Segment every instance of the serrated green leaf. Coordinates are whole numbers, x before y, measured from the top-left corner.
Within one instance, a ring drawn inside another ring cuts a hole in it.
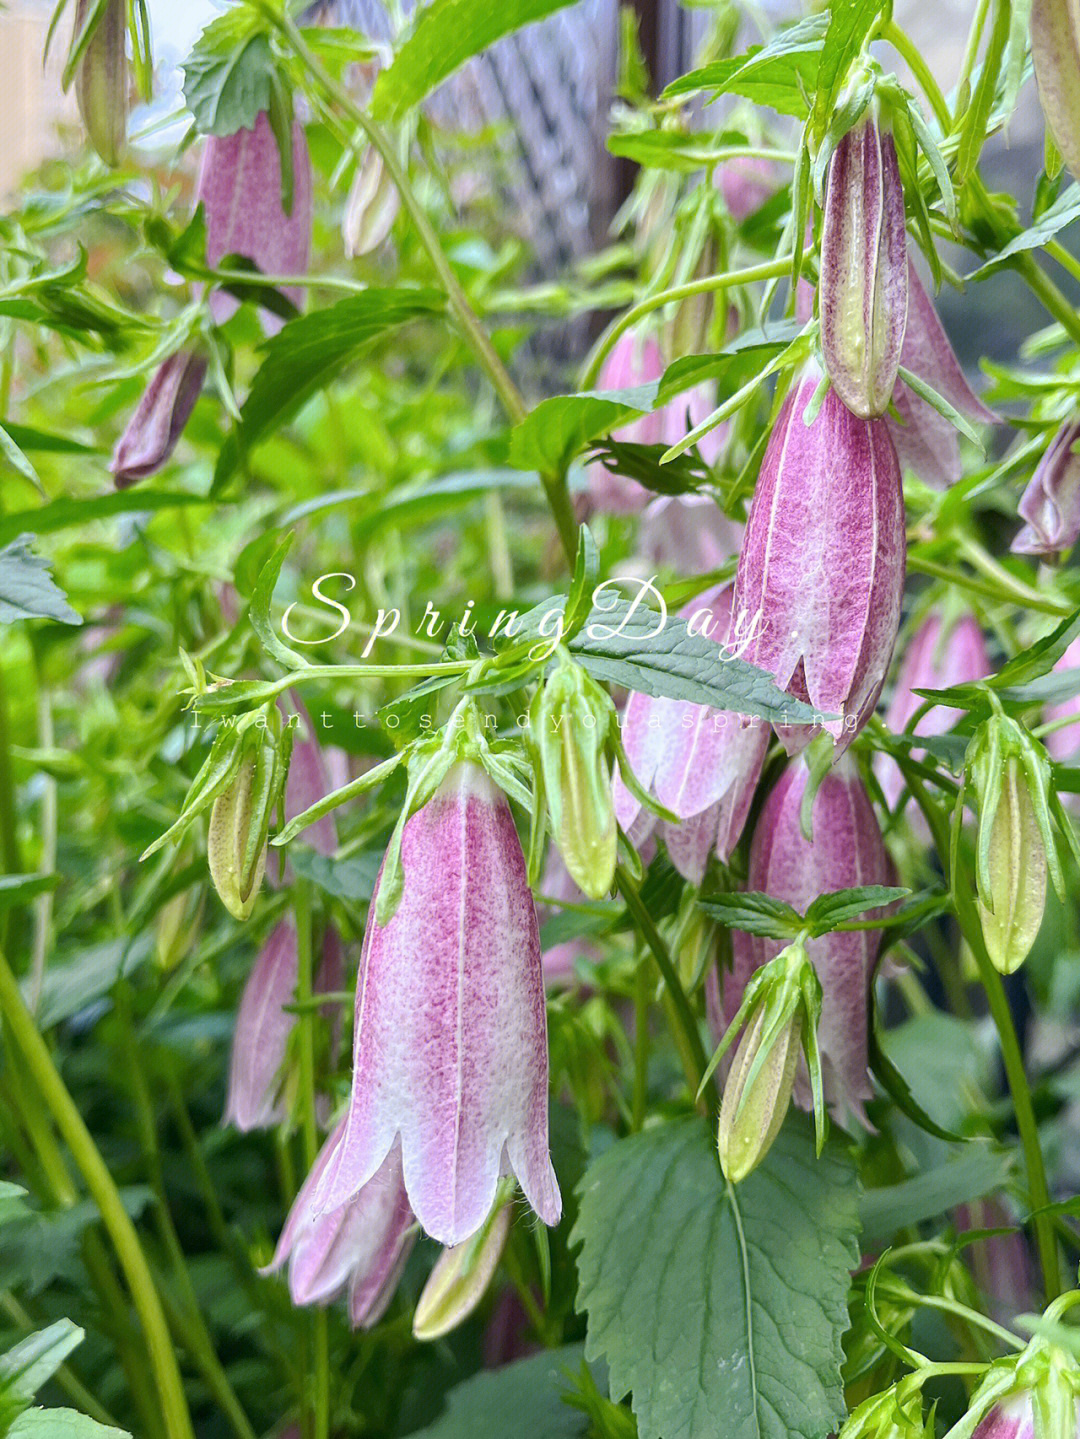
[[[589,1431],[588,1415],[565,1403],[565,1396],[573,1390],[572,1372],[580,1368],[584,1353],[583,1345],[572,1345],[515,1361],[496,1370],[479,1372],[448,1391],[446,1413],[432,1424],[414,1434],[411,1439],[475,1439],[476,1435],[504,1436],[518,1433],[531,1439],[576,1439]]]
[[[373,288],[289,322],[264,345],[265,356],[241,410],[241,425],[222,449],[215,475],[215,487],[219,487],[235,470],[242,452],[286,423],[314,393],[338,377],[368,343],[385,332],[418,317],[438,314],[445,308],[444,296],[433,290],[383,289]]]
[[[972,280],[983,280],[1010,264],[1014,257],[1028,250],[1040,248],[1080,217],[1080,183],[1074,181],[1041,215],[1037,221],[1010,241],[968,277]]]
[[[814,107],[814,130],[819,137],[823,135],[847,76],[849,68],[862,49],[884,6],[885,0],[834,0],[821,51],[817,74],[817,90]]]
[[[36,1409],[26,1410],[8,1431],[8,1439],[132,1439],[129,1432],[101,1424],[86,1415],[74,1410],[64,1408]]]
[[[640,1439],[815,1439],[838,1426],[844,1412],[840,1368],[850,1274],[858,1255],[856,1178],[841,1144],[831,1140],[818,1161],[806,1122],[790,1118],[761,1166],[737,1188],[724,1187],[711,1130],[695,1116],[620,1140],[591,1165],[580,1187],[581,1209],[570,1242],[579,1244],[580,1305],[588,1311],[587,1357],[607,1360],[613,1398],[632,1392]]]
[[[227,136],[241,129],[252,129],[259,114],[269,108],[274,65],[268,38],[251,10],[241,7],[217,18],[203,31],[192,53],[184,63],[184,97],[199,132],[206,135]]]
[[[46,618],[77,626],[82,624],[82,619],[72,608],[52,577],[51,562],[33,553],[30,547],[32,536],[23,534],[0,550],[0,624],[28,618]]]
[[[379,76],[372,95],[371,110],[376,119],[400,118],[466,62],[504,36],[566,7],[572,0],[501,0],[497,5],[488,0],[433,0],[418,12],[414,27],[389,66]]]
[[[281,539],[261,570],[252,593],[249,609],[250,622],[260,642],[269,655],[287,668],[307,666],[309,662],[306,656],[289,648],[279,637],[270,619],[270,612],[274,590],[279,578],[282,566],[295,538],[294,533],[290,531]]]
[[[711,63],[685,75],[668,86],[662,98],[666,99],[708,91],[739,94],[755,102],[800,119],[807,117],[806,95],[813,92],[829,18],[827,14],[816,14],[805,17],[778,33],[767,45],[753,47],[742,55]]]
[[[749,891],[713,895],[700,901],[701,908],[725,926],[752,934],[785,941],[794,939],[804,927],[799,913],[789,904],[761,892]]]
[[[507,459],[515,468],[549,473],[562,471],[591,441],[630,419],[652,410],[656,401],[657,383],[653,382],[621,391],[599,391],[552,397],[541,402],[511,431]]]
[[[840,890],[821,895],[813,901],[806,913],[806,921],[816,935],[827,933],[839,923],[862,916],[867,911],[881,908],[911,895],[910,889],[877,885],[869,885]]]

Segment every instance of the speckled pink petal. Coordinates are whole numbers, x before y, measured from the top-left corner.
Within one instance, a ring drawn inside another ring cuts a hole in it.
[[[1052,759],[1057,763],[1068,764],[1075,762],[1080,746],[1080,719],[1075,723],[1046,734],[1044,743]],[[1080,715],[1080,692],[1073,696],[1058,703],[1046,706],[1044,719],[1048,723]],[[1072,642],[1053,669],[1059,671],[1080,668],[1080,637]]]
[[[300,715],[300,726],[296,729],[285,792],[285,814],[287,820],[294,818],[328,795],[333,789],[321,747],[315,738],[311,721],[305,710],[293,700],[294,712]],[[328,814],[303,831],[300,841],[324,855],[333,855],[338,847],[334,814]]]
[[[659,347],[651,336],[640,338],[627,332],[616,342],[601,369],[597,386],[598,391],[617,391],[634,388],[658,379],[663,375],[665,366]],[[597,460],[587,467],[589,495],[593,505],[601,511],[616,514],[633,514],[643,509],[650,499],[650,492],[635,480],[612,472]],[[612,438],[617,441],[645,444],[661,443],[665,424],[662,412],[654,410],[612,430]]]
[[[908,314],[900,365],[931,386],[969,421],[996,425],[1001,419],[978,398],[968,383],[934,306],[909,256],[908,261]],[[892,395],[900,423],[890,415],[885,417],[902,470],[910,470],[925,483],[943,489],[962,477],[958,435],[952,424],[899,379]]]
[[[406,824],[402,842],[404,889],[397,912],[385,927],[378,926],[372,904],[362,957],[356,1007],[353,1089],[342,1140],[314,1192],[316,1207],[329,1211],[351,1198],[376,1171],[399,1135],[406,1190],[418,1220],[439,1243],[454,1245],[474,1233],[489,1213],[505,1158],[538,1216],[551,1225],[561,1216],[561,1201],[548,1150],[548,1068],[546,1021],[538,930],[521,847],[506,800],[476,765],[456,764],[435,796]]]
[[[226,137],[209,136],[205,143],[196,196],[203,205],[207,227],[207,261],[214,267],[228,254],[248,257],[264,275],[299,275],[308,272],[313,214],[311,165],[303,127],[297,121],[293,128],[293,204],[288,214],[283,206],[280,153],[266,113],[259,113],[253,129],[241,129]],[[213,291],[209,303],[215,323],[222,324],[238,309],[238,300],[223,291]],[[280,328],[281,318],[264,313],[264,326],[270,333]],[[297,286],[284,291],[299,307],[304,294]]]
[[[735,634],[749,637],[741,657],[773,673],[779,686],[795,693],[792,683],[801,664],[808,702],[823,715],[840,716],[825,723],[842,750],[867,717],[887,671],[899,623],[906,559],[905,517],[899,469],[884,421],[857,419],[830,390],[811,427],[802,418],[819,380],[811,366],[784,403],[763,459],[740,556],[735,593]]]
[[[890,883],[893,875],[874,812],[853,762],[846,756],[824,777],[815,799],[812,816],[813,842],[808,844],[801,831],[800,810],[809,772],[801,760],[790,765],[766,799],[751,842],[747,888],[786,901],[803,913],[818,895],[843,888]],[[862,1105],[871,1095],[867,1066],[869,988],[881,936],[876,930],[829,934],[809,941],[807,948],[823,987],[823,1004],[818,1034],[827,1099],[840,1120],[850,1113],[862,1118]],[[780,952],[781,942],[737,933],[733,946],[734,966],[725,978],[722,1010],[729,1020],[734,1014],[749,974]],[[804,1083],[796,1093],[801,1104],[809,1101]]]
[[[386,1308],[414,1239],[414,1221],[404,1189],[399,1145],[394,1144],[377,1172],[349,1202],[331,1213],[320,1214],[313,1203],[314,1192],[341,1142],[344,1129],[343,1121],[328,1138],[291,1209],[269,1269],[278,1270],[288,1261],[290,1294],[297,1305],[326,1304],[349,1286],[351,1319],[355,1327],[370,1327]]]
[[[285,1061],[288,1039],[297,1018],[282,1007],[294,1000],[297,976],[297,949],[295,929],[291,917],[279,921],[260,951],[245,986],[236,1018],[230,1068],[226,1108],[223,1122],[233,1124],[243,1132],[269,1127],[284,1119],[284,1109],[279,1099],[280,1072]]]
[[[1029,1390],[1008,1397],[992,1407],[975,1428],[972,1439],[1034,1439],[1035,1431],[1032,1396]],[[1078,1415],[1078,1429],[1080,1429],[1080,1415]]]

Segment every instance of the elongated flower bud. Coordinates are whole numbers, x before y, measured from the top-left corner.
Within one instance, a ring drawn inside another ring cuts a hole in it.
[[[616,716],[609,696],[576,664],[563,662],[537,692],[530,713],[530,732],[540,763],[554,838],[569,874],[585,895],[595,899],[603,898],[613,885],[616,854],[616,829],[610,778],[605,752],[608,734]]]
[[[905,520],[900,472],[888,430],[882,420],[859,420],[830,390],[810,427],[803,415],[818,386],[818,373],[810,367],[786,399],[768,443],[751,506],[736,579],[733,626],[743,659],[773,673],[779,686],[826,716],[824,726],[843,750],[868,718],[884,683],[898,629],[906,566]],[[782,737],[793,748],[809,739],[809,726]]]
[[[649,813],[617,774],[614,785],[616,815],[622,828],[637,844],[655,828],[666,844],[672,863],[689,882],[700,885],[711,851],[726,864],[742,832],[769,744],[769,727],[756,720],[688,702],[647,696],[631,693],[623,723],[623,744],[630,766],[641,787],[680,819],[677,825]],[[683,618],[698,617],[695,627],[703,632],[707,616],[709,636],[723,646],[731,641],[732,589],[728,586],[692,602],[683,612]]]
[[[801,759],[788,767],[764,803],[751,841],[747,888],[788,902],[802,914],[820,894],[840,889],[892,882],[892,871],[872,806],[854,764],[846,757],[822,779],[812,807],[812,841],[802,832],[801,811],[810,773]],[[872,1095],[867,1071],[869,989],[881,938],[880,931],[836,931],[807,941],[806,949],[822,986],[821,1020],[817,1030],[826,1098],[838,1121],[850,1112],[862,1120],[864,1103]],[[736,1012],[749,977],[781,951],[782,941],[733,931],[733,966],[724,977],[722,1012],[728,1022]],[[797,1081],[796,1102],[808,1108],[810,1096],[804,1081]]]
[[[1014,755],[1006,760],[1000,795],[992,815],[980,815],[980,826],[989,823],[987,880],[980,882],[977,900],[983,935],[991,959],[998,971],[1007,974],[1016,970],[1027,956],[1041,926],[1046,902],[1047,880],[1047,857],[1023,767]]]
[[[1030,19],[1032,58],[1040,101],[1046,122],[1056,146],[1073,175],[1080,178],[1080,21],[1075,0],[1033,0]]]
[[[780,1130],[791,1100],[802,1037],[803,1016],[800,1010],[795,1010],[779,1034],[773,1040],[763,1058],[761,1050],[766,1011],[762,1006],[740,1042],[723,1093],[718,1132],[720,1164],[725,1175],[732,1183],[740,1183],[764,1158]]]
[[[204,206],[207,229],[207,262],[216,267],[227,255],[236,254],[250,259],[264,275],[299,275],[308,272],[313,216],[311,165],[303,126],[293,124],[293,192],[291,209],[287,212],[284,205],[280,153],[268,116],[262,111],[252,129],[241,129],[226,137],[210,136],[206,139],[196,196]],[[239,302],[229,294],[217,290],[210,295],[210,311],[216,323],[224,323],[236,310]],[[281,318],[263,312],[263,328],[271,333],[282,326]],[[297,287],[287,287],[284,292],[299,306],[304,293]]]
[[[350,1318],[354,1328],[369,1328],[377,1322],[389,1303],[415,1238],[414,1222],[403,1184],[400,1147],[394,1143],[379,1169],[349,1202],[328,1213],[321,1212],[313,1199],[322,1177],[341,1144],[344,1120],[328,1138],[292,1207],[277,1246],[270,1273],[288,1264],[289,1291],[295,1305],[325,1305],[348,1289]]]
[[[169,357],[155,371],[114,451],[109,467],[117,488],[125,488],[159,471],[171,456],[202,390],[207,368],[206,359],[182,350]]]
[[[481,1301],[493,1277],[506,1242],[512,1219],[512,1204],[503,1196],[497,1200],[490,1216],[477,1233],[459,1245],[444,1250],[431,1272],[418,1301],[413,1322],[413,1335],[421,1341],[432,1341],[450,1332],[464,1321]]]
[[[129,98],[129,82],[126,52],[127,21],[125,0],[105,0],[91,38],[76,68],[75,87],[78,109],[92,146],[106,164],[114,168],[119,162],[125,146]],[[78,0],[75,17],[74,34],[78,36],[94,6],[94,0]]]
[[[1067,422],[1059,429],[1039,462],[1018,506],[1019,516],[1027,522],[1012,542],[1011,548],[1015,553],[1039,555],[1059,554],[1071,548],[1080,536],[1080,422]]]
[[[342,237],[346,257],[352,259],[368,254],[382,244],[391,231],[400,203],[397,189],[387,173],[381,155],[369,145],[358,165],[346,202],[342,223]]]
[[[246,737],[245,751],[235,778],[215,800],[210,815],[207,844],[207,855],[212,880],[222,902],[237,919],[246,920],[252,912],[265,871],[268,830],[284,779],[284,765],[277,738],[269,732],[249,731]]]
[[[893,138],[868,116],[841,138],[830,161],[822,228],[819,297],[822,348],[829,377],[838,395],[853,413],[865,419],[884,414],[891,399],[899,367],[908,307],[908,277],[903,196]]]
[[[932,1418],[928,1420],[923,1415],[920,1397],[917,1392],[901,1398],[896,1385],[883,1392],[872,1395],[854,1410],[840,1429],[838,1439],[934,1439],[936,1428]]]
[[[972,423],[1000,424],[1000,417],[986,407],[970,387],[935,308],[920,279],[917,269],[908,257],[908,311],[900,362],[903,368],[924,381]],[[887,414],[885,418],[902,470],[910,470],[927,485],[943,488],[961,479],[961,459],[956,427],[910,388],[902,379],[898,379],[892,396],[896,415]]]
[[[332,1210],[363,1189],[400,1135],[405,1184],[416,1218],[437,1241],[452,1246],[473,1235],[490,1213],[504,1161],[516,1175],[529,1203],[545,1223],[557,1223],[562,1205],[548,1150],[548,1057],[539,935],[521,847],[506,800],[478,765],[465,761],[454,764],[431,800],[407,819],[401,841],[402,891],[398,906],[385,926],[377,921],[378,886],[369,913],[357,990],[352,1094],[341,1141],[318,1184],[314,1198],[317,1209]]]
[[[887,728],[898,734],[906,731],[912,718],[926,702],[915,691],[921,689],[943,689],[984,678],[992,671],[984,638],[977,622],[971,614],[962,614],[950,626],[935,612],[930,614],[912,637],[904,654],[886,716]],[[903,789],[901,770],[890,756],[880,754],[875,757],[875,769],[890,808],[894,807]],[[915,724],[914,733],[929,736],[947,733],[957,718],[957,712],[938,704],[926,711]],[[925,751],[912,749],[913,759],[921,758]]]

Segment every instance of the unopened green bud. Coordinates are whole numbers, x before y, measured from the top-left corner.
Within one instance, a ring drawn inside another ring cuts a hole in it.
[[[208,829],[207,854],[212,881],[227,910],[238,919],[246,920],[253,910],[265,869],[268,832],[276,805],[280,797],[287,769],[287,752],[292,732],[287,730],[284,745],[279,733],[269,727],[251,729],[246,733],[243,756],[234,779],[214,801]]]
[[[1048,873],[1061,892],[1062,878],[1050,819],[1051,771],[1045,751],[1019,724],[998,710],[977,732],[969,748],[968,767],[977,796],[979,815],[976,875],[977,903],[986,949],[996,969],[1005,974],[1015,971],[1027,956],[1038,933],[1045,908]]]
[[[978,890],[978,907],[986,948],[996,968],[1005,975],[1014,972],[1028,955],[1038,933],[1045,909],[1047,886],[1046,852],[1022,767],[1015,757],[1007,761],[999,800],[991,821],[988,845],[989,891]]]
[[[500,1193],[488,1218],[478,1232],[460,1244],[444,1249],[431,1272],[418,1301],[413,1323],[414,1337],[425,1342],[442,1337],[462,1323],[480,1302],[490,1283],[504,1248],[512,1218],[512,1187],[509,1193]]]
[[[838,1439],[932,1439],[935,1432],[934,1425],[924,1417],[918,1390],[904,1396],[902,1383],[866,1399],[853,1411],[839,1432]]]
[[[191,890],[176,894],[162,906],[157,915],[155,938],[156,963],[165,971],[170,971],[189,953],[199,927],[202,909],[201,900],[193,901]]]
[[[615,713],[610,697],[577,665],[566,659],[536,694],[530,712],[530,732],[539,760],[555,842],[571,877],[587,897],[600,900],[610,891],[614,878],[617,836],[611,780],[605,753]]]
[[[125,147],[129,96],[128,70],[126,52],[126,0],[105,0],[89,40],[75,70],[75,86],[78,108],[92,146],[106,165],[117,166]],[[76,42],[95,8],[94,0],[78,0],[74,31]]]
[[[766,1156],[782,1125],[790,1103],[802,1039],[803,1013],[796,1008],[775,1033],[768,1024],[767,1006],[760,1007],[738,1046],[723,1093],[718,1130],[718,1145],[721,1166],[726,1178],[737,1184],[747,1177]]]

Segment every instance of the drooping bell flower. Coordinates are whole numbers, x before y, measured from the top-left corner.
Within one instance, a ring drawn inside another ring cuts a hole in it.
[[[252,129],[240,129],[228,136],[207,136],[197,188],[197,200],[203,204],[207,229],[207,262],[215,267],[229,254],[245,256],[265,275],[302,275],[308,270],[312,228],[312,174],[305,133],[301,124],[294,122],[292,160],[293,188],[291,209],[285,210],[280,152],[267,115],[261,111]],[[239,302],[231,295],[216,289],[208,299],[215,323],[223,324],[237,310]],[[271,334],[283,324],[279,317],[263,313],[263,326]],[[299,306],[303,291],[296,287],[286,287],[285,294]]]
[[[490,1212],[500,1175],[508,1167],[515,1174],[529,1202],[545,1224],[557,1223],[562,1205],[548,1150],[548,1064],[546,1022],[538,928],[521,847],[506,799],[477,764],[464,760],[453,766],[431,800],[407,819],[401,840],[402,894],[392,918],[383,926],[376,919],[378,888],[370,908],[357,988],[352,1095],[340,1143],[319,1181],[313,1200],[319,1211],[331,1211],[357,1195],[400,1140],[406,1191],[419,1222],[439,1243],[455,1245],[476,1231]]]
[[[544,922],[560,914],[559,901],[571,904],[586,904],[587,898],[570,876],[556,845],[551,843],[539,888],[540,895],[556,903],[538,905],[539,918]],[[568,982],[573,978],[575,960],[581,955],[594,959],[599,958],[600,952],[596,944],[586,938],[559,941],[548,945],[542,950],[542,966],[545,985],[552,987]]]
[[[387,173],[381,155],[370,144],[356,167],[354,178],[346,202],[342,222],[342,236],[345,255],[350,259],[366,255],[379,247],[390,233],[399,208],[399,195],[396,187]]]
[[[327,796],[333,789],[322,747],[315,741],[311,719],[295,694],[290,700],[306,731],[293,744],[285,790],[285,821],[293,819]],[[337,835],[333,814],[327,814],[303,830],[303,841],[322,855],[333,855],[337,848]]]
[[[912,718],[925,702],[915,691],[919,689],[943,689],[985,678],[992,670],[982,631],[971,613],[961,614],[950,626],[935,611],[927,617],[911,639],[904,653],[893,694],[885,715],[887,727],[897,735],[905,732]],[[879,753],[875,758],[875,769],[889,808],[894,808],[904,784],[901,771],[891,756]],[[956,721],[957,712],[936,704],[925,712],[916,723],[913,732],[918,735],[934,736],[946,733]],[[912,758],[920,759],[925,751],[911,750]]]
[[[892,871],[875,814],[854,763],[846,756],[822,779],[811,809],[812,841],[807,841],[801,827],[801,807],[810,772],[801,758],[788,767],[762,806],[750,846],[747,889],[785,901],[802,913],[821,894],[841,889],[891,883]],[[850,1112],[862,1120],[864,1103],[872,1096],[868,1075],[868,1020],[870,987],[881,939],[880,930],[832,932],[805,942],[822,988],[822,1005],[817,1033],[826,1099],[839,1122]],[[721,1012],[726,1025],[737,1012],[749,976],[780,953],[784,942],[733,930],[733,969],[724,975]],[[796,1082],[796,1103],[809,1108],[809,1090],[804,1078]]]
[[[853,413],[865,419],[884,414],[891,400],[901,356],[908,306],[908,286],[904,202],[893,138],[868,114],[839,140],[829,165],[820,250],[819,306],[822,348],[829,377],[839,397]]]
[[[1039,462],[1018,506],[1019,515],[1027,523],[1012,541],[1011,548],[1014,553],[1045,556],[1059,554],[1073,547],[1080,535],[1080,422],[1066,422],[1059,428]]]
[[[843,751],[871,714],[887,672],[898,629],[906,566],[905,520],[900,471],[885,422],[858,419],[830,389],[810,427],[803,415],[819,384],[817,370],[809,366],[785,400],[765,452],[750,511],[736,578],[733,629],[745,640],[740,657],[774,674],[777,684],[825,716],[824,726]],[[810,739],[810,726],[800,726],[780,735],[792,750]]]
[[[628,333],[620,337],[605,360],[599,376],[597,388],[602,391],[617,391],[635,388],[660,379],[664,372],[664,361],[658,346],[650,335],[640,338]],[[649,492],[635,480],[613,473],[597,460],[588,465],[588,491],[591,502],[599,510],[615,514],[631,514],[640,511],[650,499]],[[663,438],[663,420],[659,411],[653,411],[616,428],[612,433],[613,440],[645,444],[658,444]]]
[[[127,8],[124,0],[105,0],[90,39],[75,69],[75,86],[77,105],[91,145],[106,164],[114,168],[119,162],[126,143],[126,130],[129,102],[129,81],[126,51],[127,27]],[[77,0],[73,36],[78,38],[94,8],[94,0]]]
[[[109,467],[118,489],[126,488],[160,470],[173,453],[202,389],[207,369],[204,357],[181,351],[166,359],[153,374],[115,449]]]
[[[909,256],[908,261],[908,312],[899,364],[926,383],[972,423],[997,424],[1001,419],[980,400],[968,383],[932,301]],[[885,418],[903,471],[910,470],[928,485],[942,489],[958,481],[962,475],[958,434],[953,424],[913,391],[902,379],[897,379],[892,398],[898,418],[889,413]]]
[[[1051,730],[1044,735],[1043,742],[1052,759],[1059,764],[1074,764],[1080,747],[1080,685],[1076,694],[1062,701],[1045,706],[1044,719],[1048,724],[1068,720],[1074,721],[1056,730]],[[1053,668],[1057,672],[1080,668],[1080,638],[1076,638]]]
[[[958,1426],[973,1439],[1066,1439],[1080,1437],[1080,1365],[1070,1352],[1037,1335],[1020,1354],[999,1359],[989,1368],[971,1398],[968,1411]],[[1052,1303],[1045,1316],[1048,1321],[1060,1323],[1060,1308]]]
[[[617,774],[614,783],[616,817],[625,833],[637,844],[655,829],[664,841],[673,864],[690,883],[701,884],[711,851],[726,864],[741,834],[760,775],[769,741],[769,728],[761,721],[685,701],[652,697],[635,691],[630,697],[623,723],[623,744],[630,766],[641,787],[678,817],[678,823],[660,819],[645,808]],[[723,646],[731,640],[732,588],[729,584],[711,595],[698,597],[682,613],[689,620],[696,616],[695,631],[703,632],[706,621],[711,622],[710,637]]]
[[[348,1202],[328,1214],[320,1211],[315,1195],[323,1175],[339,1149],[346,1123],[342,1121],[328,1138],[292,1206],[267,1273],[279,1270],[287,1263],[290,1295],[295,1306],[326,1305],[347,1290],[350,1320],[354,1328],[371,1328],[386,1310],[415,1239],[415,1224],[403,1183],[400,1146],[394,1143],[379,1168]]]
[[[682,576],[697,576],[717,569],[737,554],[741,542],[743,526],[738,521],[729,519],[711,496],[702,493],[674,496],[660,496],[652,500],[643,513],[639,533],[639,547],[644,558],[653,566],[672,569]]]
[[[1040,102],[1046,122],[1056,146],[1073,175],[1080,178],[1080,19],[1072,0],[1033,0],[1030,13],[1031,53]]]
[[[246,982],[236,1018],[223,1124],[231,1124],[242,1132],[271,1127],[286,1120],[289,1110],[286,1068],[289,1044],[298,1016],[286,1008],[295,1001],[298,972],[297,935],[291,915],[276,925],[259,953]],[[342,962],[340,941],[335,930],[327,929],[322,961],[312,986],[314,994],[330,993],[341,984]],[[333,1027],[337,1018],[337,1006],[331,1006],[326,1016]]]

